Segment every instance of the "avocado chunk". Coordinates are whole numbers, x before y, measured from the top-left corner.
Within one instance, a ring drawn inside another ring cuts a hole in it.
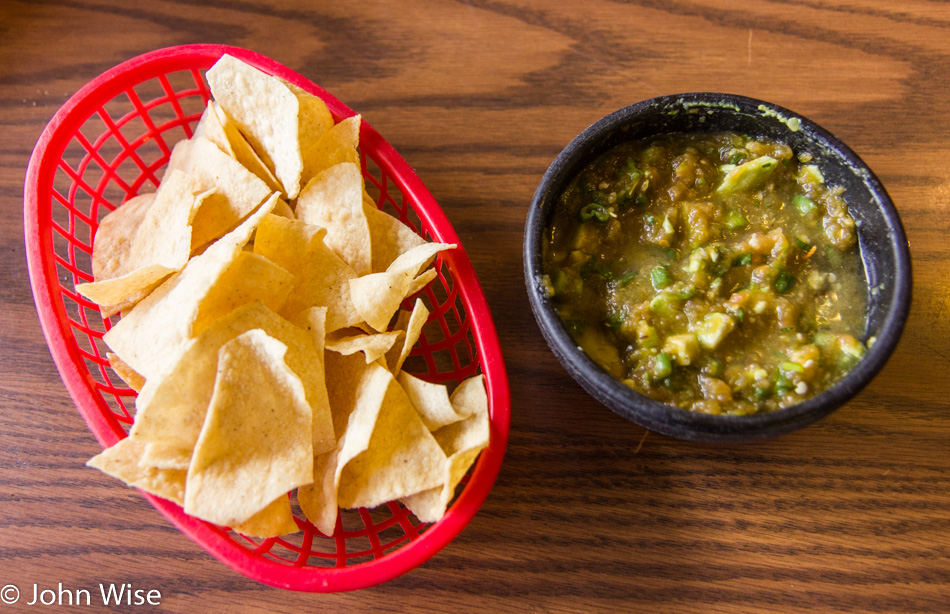
[[[727,172],[721,184],[717,189],[718,194],[727,194],[754,189],[765,182],[778,165],[778,160],[769,156],[762,156],[740,165]]]

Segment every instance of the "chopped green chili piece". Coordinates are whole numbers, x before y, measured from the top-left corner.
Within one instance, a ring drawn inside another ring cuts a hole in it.
[[[748,220],[739,209],[734,209],[729,212],[726,217],[724,222],[727,229],[732,230],[740,230],[744,228],[748,225]]]
[[[788,361],[780,362],[779,368],[783,371],[787,372],[804,373],[804,367],[797,363]]]
[[[697,295],[698,293],[697,289],[693,287],[689,287],[685,289],[671,294],[670,295],[671,297],[678,300],[687,300]]]
[[[797,237],[794,240],[797,247],[803,251],[807,251],[811,248],[811,244]]]
[[[625,273],[617,279],[617,283],[618,287],[622,288],[629,284],[636,278],[638,271],[634,270]]]
[[[595,259],[591,258],[581,270],[580,274],[583,279],[586,279],[593,275],[597,275],[609,281],[613,279],[613,275],[608,266],[602,263],[598,263]]]
[[[655,358],[653,375],[658,379],[662,379],[668,377],[672,372],[672,361],[670,355],[664,352],[660,352]]]
[[[733,261],[733,266],[746,266],[751,265],[752,261],[752,253],[745,253],[736,257]]]
[[[654,288],[658,290],[668,286],[673,282],[666,267],[664,266],[656,266],[651,272],[651,280]]]
[[[803,216],[816,210],[817,206],[813,200],[804,195],[798,194],[793,199],[793,204]]]
[[[773,283],[773,287],[776,292],[782,294],[789,292],[796,282],[796,278],[783,270],[775,279]]]
[[[579,213],[579,217],[582,222],[586,222],[592,220],[596,220],[599,222],[604,223],[608,221],[610,217],[610,213],[604,206],[595,203],[591,203],[582,208]]]

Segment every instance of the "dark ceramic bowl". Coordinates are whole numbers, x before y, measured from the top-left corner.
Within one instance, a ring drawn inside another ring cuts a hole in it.
[[[767,438],[798,429],[834,411],[860,391],[883,367],[897,344],[909,310],[912,284],[910,256],[905,234],[896,209],[878,178],[852,150],[818,125],[780,106],[748,98],[720,93],[691,93],[654,98],[620,109],[593,124],[573,140],[552,163],[536,191],[527,218],[524,242],[524,267],[529,301],[545,340],[568,372],[589,394],[620,415],[655,432],[682,439],[718,442],[741,442]],[[619,143],[657,135],[677,132],[702,133],[729,131],[765,137],[787,143],[796,153],[812,153],[829,185],[844,186],[849,208],[858,228],[860,249],[868,282],[868,316],[864,339],[878,337],[863,359],[835,386],[799,404],[769,413],[746,416],[710,415],[691,412],[649,399],[614,379],[577,348],[541,287],[543,239],[559,196],[570,181],[586,164]]]

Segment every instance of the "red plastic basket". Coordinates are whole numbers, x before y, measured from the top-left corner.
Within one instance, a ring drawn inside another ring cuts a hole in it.
[[[81,88],[55,115],[42,134],[33,153],[25,182],[25,239],[31,282],[38,313],[53,359],[79,411],[101,444],[108,447],[123,438],[134,420],[129,410],[135,395],[110,368],[102,335],[116,320],[103,320],[97,306],[75,292],[75,284],[91,280],[91,249],[98,223],[104,215],[141,190],[155,190],[174,143],[190,136],[211,94],[202,75],[225,52],[323,98],[337,121],[355,113],[312,81],[268,58],[241,48],[216,45],[187,45],[154,51],[120,64]],[[405,368],[427,379],[451,384],[483,372],[489,397],[490,441],[446,515],[436,524],[421,524],[400,504],[341,512],[333,536],[324,536],[297,511],[301,533],[283,538],[252,539],[188,516],[175,503],[143,493],[150,502],[176,526],[215,557],[250,578],[280,588],[324,592],[353,590],[387,581],[419,565],[444,547],[464,528],[485,499],[500,468],[507,441],[510,404],[507,377],[489,309],[465,250],[434,198],[399,154],[365,120],[361,127],[361,158],[366,185],[379,204],[431,240],[460,244],[436,260],[438,276],[421,294],[432,314]]]

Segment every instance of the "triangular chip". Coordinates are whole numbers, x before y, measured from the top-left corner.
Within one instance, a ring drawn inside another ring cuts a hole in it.
[[[201,304],[193,326],[193,334],[197,335],[209,326],[232,311],[237,306],[259,301],[274,312],[281,308],[293,287],[293,276],[285,270],[264,257],[248,251],[242,251],[214,285]]]
[[[436,269],[432,268],[424,271],[413,280],[407,291],[407,296],[412,296],[421,290],[437,277],[438,273]]]
[[[199,125],[204,124],[204,131],[200,135],[196,128],[196,136],[203,136],[212,142],[263,181],[273,191],[282,191],[282,186],[263,162],[240,132],[236,125],[216,103],[210,101]]]
[[[422,329],[427,321],[430,312],[425,306],[422,300],[417,298],[413,306],[412,312],[400,311],[399,315],[393,330],[405,330],[405,336],[403,343],[392,348],[386,355],[387,364],[394,376],[398,376],[407,357],[420,338]]]
[[[189,467],[193,450],[191,449],[184,449],[146,441],[140,463],[141,465],[162,469],[176,469],[186,471]]]
[[[191,252],[192,221],[199,206],[211,193],[201,192],[192,178],[177,170],[171,173],[161,184],[152,204],[140,220],[126,252],[109,264],[110,276],[97,278],[94,283],[78,284],[76,290],[99,305],[117,305],[122,304],[184,266],[187,262]],[[110,237],[97,235],[95,243],[110,241]]]
[[[316,96],[291,83],[284,81],[283,82],[297,98],[299,108],[298,121],[299,144],[301,153],[308,151],[333,127],[334,123],[333,117],[323,100]],[[302,180],[300,186],[306,183]]]
[[[289,218],[272,215],[268,215],[262,221],[255,236],[254,252],[265,257],[279,266],[293,273],[304,267],[309,257],[308,251],[312,242],[316,240],[321,241],[326,232],[324,228]]]
[[[320,532],[327,536],[334,534],[339,512],[337,500],[336,471],[339,451],[335,449],[314,459],[314,483],[302,486],[298,489],[297,497],[300,507],[310,522],[315,525]]]
[[[107,358],[113,371],[131,388],[136,391],[141,390],[145,383],[145,378],[143,377],[113,353],[107,351]]]
[[[427,242],[408,226],[395,217],[377,208],[371,204],[363,204],[372,239],[372,272],[378,272],[385,271],[396,258],[410,250]]]
[[[327,349],[346,355],[363,352],[367,364],[374,362],[393,347],[405,333],[401,331],[392,331],[382,333],[357,335],[344,337],[327,342]]]
[[[281,183],[288,199],[296,198],[299,192],[302,162],[299,138],[299,124],[300,106],[297,96],[282,81],[228,55],[224,55],[207,71],[206,76],[216,102],[237,125],[264,162],[272,168],[276,177]]]
[[[100,470],[122,481],[128,485],[138,488],[155,495],[172,501],[181,505],[184,500],[186,470],[166,470],[140,465],[145,446],[144,442],[127,437],[89,460],[86,465]]]
[[[268,214],[277,198],[276,194],[233,231],[213,244],[202,254],[191,259],[182,271],[169,279],[142,301],[105,334],[103,338],[116,355],[148,380],[161,372],[173,363],[192,334],[192,329],[204,298],[214,291],[214,285],[234,261],[261,219]]]
[[[321,172],[341,162],[350,162],[358,165],[360,161],[358,151],[361,117],[357,115],[343,120],[322,134],[310,147],[303,150],[303,171],[300,184],[305,185],[314,177]]]
[[[323,240],[325,229],[300,221],[271,216],[264,219],[258,231],[254,246],[254,251],[283,267],[294,274],[294,286],[280,313],[291,320],[301,311],[313,306],[327,306],[326,332],[330,332],[361,323],[362,319],[351,302],[350,296],[349,281],[355,277],[353,270],[326,246]]]
[[[371,271],[371,239],[369,227],[363,207],[363,181],[359,166],[348,161],[330,167],[313,178],[301,191],[295,211],[297,220],[327,228],[326,244],[360,276]]]
[[[356,406],[349,418],[341,449],[337,470],[338,504],[344,508],[371,507],[435,487],[443,481],[444,454],[431,434],[422,422],[405,393],[388,371],[374,363],[368,366],[360,384]]]
[[[300,530],[295,521],[291,508],[289,498],[285,495],[281,495],[266,507],[252,516],[244,522],[230,527],[235,531],[248,537],[269,538],[298,532]]]
[[[92,266],[94,279],[97,281],[114,278],[121,275],[131,249],[131,245],[137,231],[156,198],[156,193],[147,193],[133,197],[104,217],[99,223],[93,245]]]
[[[325,354],[325,365],[332,420],[335,434],[338,440],[342,438],[349,418],[356,406],[359,385],[367,369],[367,365],[361,356],[357,355],[345,356],[328,350]]]
[[[426,243],[410,250],[396,259],[385,272],[366,275],[350,281],[350,298],[357,311],[368,324],[377,331],[384,331],[400,305],[413,289],[418,290],[416,279],[422,269],[429,264],[439,251],[455,248],[454,244]]]
[[[316,335],[300,328],[278,316],[256,301],[238,308],[206,330],[189,344],[166,375],[146,382],[136,401],[137,413],[131,434],[141,439],[187,450],[194,447],[203,426],[214,389],[215,375],[217,371],[219,349],[230,340],[253,329],[260,329],[287,346],[285,359],[290,368],[302,381],[306,397],[312,411],[313,447],[317,454],[333,449],[336,441],[324,376],[323,349],[315,345]],[[320,309],[310,314],[312,326],[319,326]]]
[[[314,437],[313,439],[314,455],[320,455],[335,447],[336,437],[333,427],[329,396],[326,384],[325,348],[327,307],[313,307],[298,314],[293,324],[310,335],[315,351],[314,356],[308,366],[307,377],[313,380],[304,382],[308,387],[308,396],[313,412]]]
[[[439,429],[433,434],[446,455],[446,461],[444,467],[444,480],[442,486],[399,499],[423,522],[435,522],[442,518],[449,503],[454,496],[456,487],[483,448],[488,446],[490,439],[490,431],[487,399],[482,376],[475,376],[461,383],[450,398],[458,413],[469,413],[468,418]]]
[[[184,506],[186,513],[217,524],[230,526],[244,522],[263,509],[281,495],[313,480],[313,460],[311,411],[301,381],[285,363],[286,346],[259,330],[251,330],[221,346],[213,397],[191,461],[187,477]]]
[[[196,250],[223,235],[236,226],[272,193],[271,189],[260,179],[206,138],[200,137],[178,142],[174,147],[166,173],[166,177],[175,170],[181,170],[193,178],[201,191],[214,190],[204,201],[195,213],[192,225],[191,248]]]
[[[466,418],[469,414],[461,414],[452,406],[446,385],[428,382],[405,372],[401,372],[396,379],[403,388],[419,414],[423,422],[430,431],[436,431],[442,427],[459,421]]]

